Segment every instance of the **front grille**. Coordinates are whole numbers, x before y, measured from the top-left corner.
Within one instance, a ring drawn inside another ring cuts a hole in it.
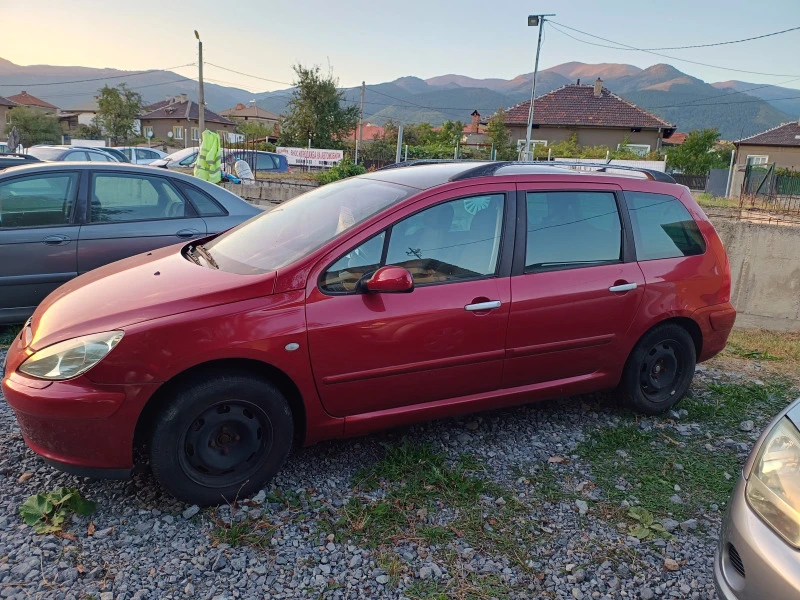
[[[728,554],[732,565],[742,578],[746,577],[745,576],[745,571],[743,563],[741,558],[737,550],[732,544],[728,544]]]

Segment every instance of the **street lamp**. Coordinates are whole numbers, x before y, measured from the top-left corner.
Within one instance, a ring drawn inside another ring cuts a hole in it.
[[[545,17],[554,16],[556,14],[541,14],[537,15],[528,15],[528,27],[539,27],[538,38],[533,76],[531,98],[528,118],[524,160],[532,160],[530,148],[533,119],[534,101],[535,96],[536,78],[538,70],[539,56],[545,19]]]

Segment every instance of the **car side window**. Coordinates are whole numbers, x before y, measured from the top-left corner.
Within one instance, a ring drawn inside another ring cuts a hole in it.
[[[224,209],[208,196],[193,186],[181,183],[179,186],[186,196],[188,196],[191,202],[197,210],[198,214],[203,217],[212,216],[221,216],[227,214]]]
[[[64,161],[88,161],[87,153],[83,151],[70,151],[65,154],[62,159]]]
[[[191,154],[178,163],[182,166],[191,166],[195,162],[197,157],[197,153],[196,152]]]
[[[494,276],[498,267],[504,215],[505,194],[491,194],[458,199],[432,206],[393,225],[389,231],[388,238],[382,233],[372,238],[336,261],[322,276],[321,287],[323,291],[337,293],[354,291],[356,282],[364,275],[384,265],[394,265],[406,268],[412,275],[416,285],[466,280]]]
[[[581,191],[527,192],[527,226],[525,272],[548,271],[622,262],[622,227],[614,194],[609,192]]]
[[[0,182],[0,229],[55,226],[69,224],[76,193],[78,178],[78,173],[58,173],[53,174],[22,177]]]
[[[260,152],[257,156],[256,165],[256,170],[274,170],[277,168],[273,159],[273,157],[267,154],[261,154]]]
[[[631,220],[638,261],[653,260],[703,254],[706,249],[705,241],[697,225],[686,208],[678,199],[668,195],[639,192],[624,192]]]
[[[381,232],[347,253],[341,257],[327,269],[322,278],[321,285],[322,290],[331,293],[343,293],[355,291],[357,282],[365,275],[378,269],[381,265],[381,258],[387,232]]]
[[[132,149],[128,148],[125,148],[120,150],[126,157],[129,161],[134,159]]]
[[[112,159],[107,155],[103,153],[99,152],[87,152],[90,161],[97,162],[112,162]]]
[[[90,223],[100,223],[179,218],[194,216],[193,209],[170,183],[164,178],[112,173],[97,173],[92,176],[92,190],[90,216]]]

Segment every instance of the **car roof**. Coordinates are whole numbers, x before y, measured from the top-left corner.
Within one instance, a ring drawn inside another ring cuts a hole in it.
[[[570,177],[580,177],[584,180],[597,180],[601,178],[606,181],[611,176],[642,181],[642,175],[648,179],[669,183],[676,183],[669,175],[655,171],[633,167],[601,164],[555,163],[548,164],[506,161],[443,161],[439,162],[422,160],[410,162],[405,166],[401,162],[359,177],[384,181],[421,189],[427,189],[455,181],[461,181],[483,177],[495,177],[529,175],[556,175]],[[613,173],[594,170],[573,170],[572,166],[596,169],[606,169],[614,171]]]

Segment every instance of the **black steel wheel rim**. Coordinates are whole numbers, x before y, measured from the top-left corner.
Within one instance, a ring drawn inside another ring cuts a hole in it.
[[[196,416],[183,434],[178,451],[179,460],[184,471],[190,479],[201,485],[220,488],[242,484],[255,474],[268,458],[273,442],[273,431],[271,421],[263,409],[249,401],[241,400],[224,400],[216,403]]]
[[[648,399],[657,402],[662,402],[675,394],[685,369],[684,347],[676,340],[669,339],[660,341],[647,351],[641,363],[639,381],[641,390]]]

